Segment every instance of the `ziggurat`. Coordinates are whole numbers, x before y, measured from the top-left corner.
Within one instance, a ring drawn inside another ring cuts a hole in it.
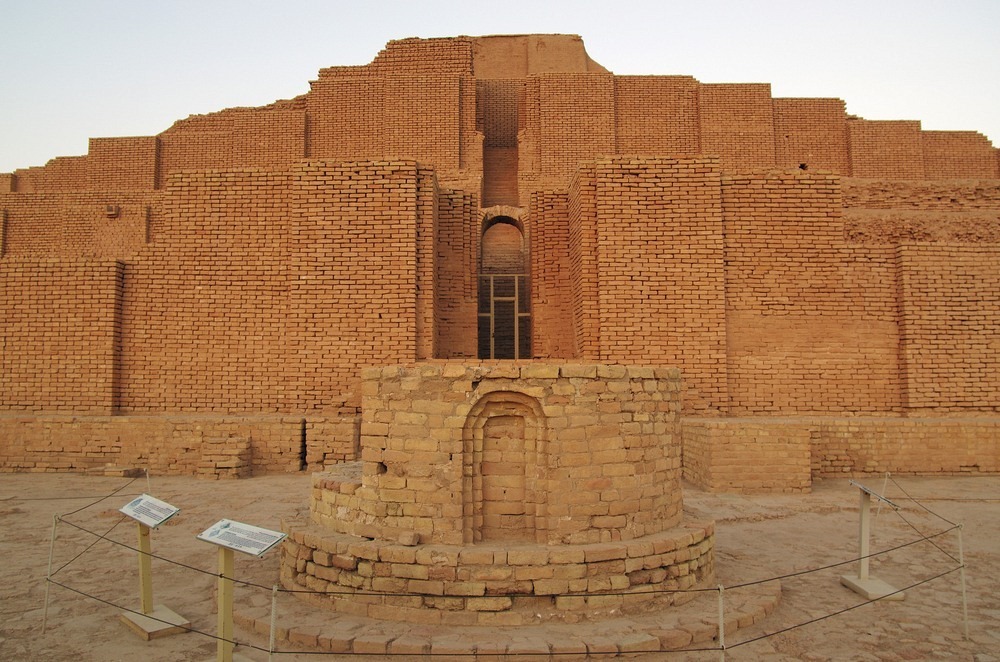
[[[460,381],[459,419],[476,410],[483,378],[535,400],[496,403],[499,439],[532,438],[512,420],[526,417],[556,440],[560,430],[581,429],[587,439],[601,439],[608,426],[562,410],[564,379],[595,394],[628,380],[658,394],[654,378],[682,379],[675,461],[687,479],[710,490],[807,491],[813,478],[874,472],[971,473],[1000,471],[1000,152],[976,132],[923,131],[919,121],[871,121],[849,115],[841,99],[773,99],[768,84],[705,84],[687,76],[615,76],[589,58],[578,36],[529,35],[394,40],[368,65],[323,68],[306,95],[258,108],[236,108],[181,120],[157,136],[91,139],[88,154],[0,175],[0,470],[69,471],[132,467],[213,477],[320,468],[360,458],[374,475],[394,475],[381,449],[397,434],[434,437],[450,414],[407,411],[406,375]],[[643,433],[659,415],[616,395],[614,438]],[[380,379],[404,381],[387,418],[362,413],[365,398],[385,398]],[[598,459],[593,445],[586,457],[629,467],[630,457]]]

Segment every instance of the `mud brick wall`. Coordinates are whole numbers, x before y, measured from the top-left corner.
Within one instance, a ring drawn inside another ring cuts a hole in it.
[[[529,216],[532,240],[530,282],[533,311],[532,322],[532,348],[534,358],[574,358],[574,349],[571,268],[569,250],[569,226],[567,213],[567,196],[563,194],[539,192],[532,195]]]
[[[358,164],[302,162],[291,172],[277,173],[262,170],[214,171],[176,174],[161,194],[5,194],[4,277],[10,280],[4,318],[37,323],[54,351],[118,334],[115,397],[101,406],[127,412],[289,412],[357,410],[361,366],[376,362],[405,362],[433,355],[438,325],[436,255],[438,191],[432,171],[411,162],[367,162]],[[80,388],[54,392],[59,379],[45,387],[46,372],[26,368],[5,374],[7,389],[35,393],[32,408],[53,408],[66,398],[81,398]],[[121,259],[114,299],[99,298],[109,282],[78,258],[68,258],[65,266],[41,259],[49,252],[106,255]],[[451,194],[456,203],[449,212],[474,235],[473,198]],[[462,269],[444,279],[445,289],[457,286],[475,302],[471,272]],[[95,338],[66,324],[105,318],[111,326]],[[57,312],[87,303],[104,307],[64,318]],[[104,218],[107,201],[118,202],[119,218]],[[20,340],[8,342],[12,357],[17,343],[29,342],[27,330]],[[93,277],[94,294],[86,294],[87,279]],[[14,324],[4,332],[13,339]]]
[[[698,83],[694,78],[686,76],[616,76],[614,80],[616,104],[616,152],[623,154],[662,155],[683,155],[700,153],[700,129],[698,105]]]
[[[87,162],[88,174],[86,190],[99,191],[144,191],[156,188],[159,142],[156,137],[136,137],[134,138],[90,138]]]
[[[336,445],[323,440],[326,432],[339,423],[333,418],[306,421],[297,417],[265,416],[92,416],[44,415],[31,417],[5,414],[0,416],[0,436],[5,442],[0,448],[0,471],[50,472],[55,471],[102,471],[112,468],[132,468],[148,470],[151,475],[193,475],[206,478],[235,478],[261,473],[298,471],[303,462],[303,450],[308,454],[308,467],[315,470],[344,459],[353,459],[354,453],[350,444]],[[307,449],[303,449],[306,425],[310,441]],[[354,426],[349,420],[338,424]]]
[[[845,208],[943,211],[1000,210],[1000,180],[946,181],[915,181],[879,180],[851,178],[842,180],[844,204]]]
[[[535,106],[539,125],[536,131],[539,169],[544,179],[564,187],[581,162],[616,153],[615,142],[615,113],[614,78],[609,73],[540,75],[537,90],[529,87],[526,103]]]
[[[404,40],[393,42],[369,65],[361,67],[333,67],[322,70],[305,101],[308,123],[307,155],[311,158],[354,160],[377,158],[419,160],[437,169],[442,180],[456,177],[460,168],[482,166],[482,137],[476,133],[476,84],[472,76],[472,48],[470,39],[449,40]]]
[[[437,302],[435,307],[436,341],[435,356],[442,358],[475,358],[477,351],[476,341],[477,327],[477,291],[476,276],[480,226],[477,199],[474,195],[458,191],[441,191],[439,195],[437,244],[435,253]]]
[[[44,166],[16,170],[13,174],[16,176],[16,192],[21,193],[44,192],[62,192],[86,190],[88,178],[87,156],[65,156],[52,159]]]
[[[701,144],[699,153],[720,156],[723,170],[729,172],[750,169],[772,167],[775,163],[775,137],[773,105],[768,84],[701,84],[698,89]]]
[[[597,244],[596,224],[591,220],[596,218],[596,166],[592,163],[583,165],[573,178],[568,193],[569,241],[568,245],[572,291],[573,324],[575,344],[575,357],[588,360],[597,360],[601,357],[599,344],[598,301]]]
[[[655,533],[675,525],[681,517],[679,423],[679,374],[676,369],[572,364],[490,365],[435,364],[366,369],[361,439],[363,474],[360,481],[324,491],[313,502],[313,520],[335,531],[360,535],[356,527],[374,525],[378,537],[456,544],[493,540],[578,544],[629,539]]]
[[[839,99],[798,99],[774,98],[773,103],[775,149],[775,166],[783,168],[797,168],[803,165],[811,171],[825,171],[845,175],[851,172],[847,146],[847,122],[844,102]]]
[[[895,288],[890,272],[871,273],[869,263],[845,252],[839,198],[839,178],[829,175],[787,171],[724,177],[722,186],[726,225],[726,268],[730,414],[857,411],[864,412],[886,411],[898,403],[897,358],[898,336],[891,301],[878,302],[879,293],[888,298]],[[866,309],[864,302],[871,300],[873,309]]]
[[[812,472],[816,477],[842,477],[870,474],[883,475],[887,472],[899,474],[936,474],[965,475],[988,474],[1000,471],[1000,423],[994,418],[975,418],[951,417],[919,418],[915,416],[902,419],[880,418],[848,419],[814,419],[808,421],[812,451]],[[770,434],[783,434],[783,426],[776,421]]]
[[[419,202],[427,195],[433,195],[432,179],[420,177],[415,162],[311,162],[302,164],[293,172],[294,208],[298,210],[289,238],[289,273],[294,275],[289,283],[284,357],[289,373],[284,385],[290,395],[292,409],[309,411],[360,405],[360,368],[367,365],[413,362],[417,355],[418,226],[433,222],[433,218],[419,218],[420,211],[430,211]]]
[[[685,412],[725,407],[725,266],[723,262],[723,226],[718,160],[706,158],[670,159],[634,159],[620,158],[596,162],[596,218],[587,220],[596,226],[596,267],[599,278],[597,298],[601,361],[679,366],[685,375]]]
[[[321,70],[318,79],[311,84],[311,92],[306,98],[308,121],[308,157],[317,159],[348,160],[380,157],[385,151],[384,145],[383,112],[384,82],[382,78],[370,75],[363,67],[340,67]]]
[[[808,417],[781,418],[706,418],[686,417],[683,421],[684,455],[684,478],[709,491],[746,493],[810,491],[812,478],[897,474],[934,474],[971,475],[995,473],[1000,469],[1000,425],[995,418],[953,418]]]
[[[120,375],[115,348],[120,341],[118,322],[121,308],[124,267],[120,262],[107,260],[4,258],[0,276],[0,358],[0,407],[9,411],[63,411],[108,414],[114,410]]]
[[[283,411],[286,358],[283,351],[287,313],[287,247],[290,197],[288,175],[251,171],[211,171],[176,175],[169,181],[162,219],[152,230],[157,239],[143,256],[126,266],[123,324],[121,411],[134,413],[163,411],[270,412]]]
[[[847,122],[848,134],[848,149],[851,166],[851,176],[861,178],[904,179],[925,179],[923,143],[919,121],[876,121],[853,119]]]
[[[3,254],[9,256],[38,256],[99,257],[124,260],[135,255],[145,247],[149,239],[149,222],[157,212],[160,196],[156,193],[110,191],[104,192],[0,194],[0,209],[6,216]]]
[[[898,249],[901,308],[901,351],[906,389],[906,406],[911,411],[961,412],[965,411],[1000,412],[1000,330],[996,324],[1000,314],[1000,249],[993,246],[903,244]]]
[[[785,422],[780,428],[780,433],[775,434],[773,421],[754,419],[739,419],[739,425],[735,425],[733,419],[684,418],[683,425],[684,478],[703,489],[714,492],[754,494],[754,493],[807,492],[811,491],[811,459],[809,426],[804,423]]]
[[[923,148],[925,176],[929,179],[979,179],[1000,177],[998,169],[997,150],[992,147],[988,139],[980,133],[969,131],[923,131],[921,135]]]
[[[297,100],[254,109],[241,108],[229,109],[207,115],[194,116],[177,122],[158,136],[160,147],[160,166],[158,171],[157,188],[165,187],[170,176],[179,171],[257,167],[286,168],[294,161],[304,159],[306,132],[304,104]]]

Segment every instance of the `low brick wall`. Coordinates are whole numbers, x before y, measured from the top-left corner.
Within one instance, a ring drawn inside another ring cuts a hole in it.
[[[576,544],[625,540],[649,535],[676,525],[681,520],[680,375],[677,368],[586,364],[491,364],[430,363],[363,370],[361,479],[314,489],[310,506],[314,521],[340,533],[350,533],[357,522],[391,532],[412,532],[421,543],[466,544],[497,541]]]
[[[675,592],[703,586],[714,577],[714,523],[690,522],[644,538],[622,542],[559,546],[535,545],[406,545],[334,533],[323,527],[300,521],[284,523],[289,536],[281,547],[281,581],[286,588],[311,590],[298,596],[326,608],[353,615],[430,624],[471,625],[517,625],[636,611],[680,604],[695,594]]]
[[[970,475],[1000,473],[1000,417],[880,418],[794,417],[790,418],[682,418],[684,446],[684,478],[709,491],[742,493],[809,491],[812,477],[845,477],[876,473]]]
[[[764,421],[760,419],[682,419],[683,439],[684,477],[701,488],[715,492],[749,493],[808,492],[811,488],[809,431],[805,425],[787,422]]]
[[[297,416],[220,416],[196,415],[108,416],[9,414],[0,417],[0,472],[97,472],[131,468],[147,469],[156,475],[193,475],[209,478],[239,478],[261,473],[300,471],[305,450],[306,469],[321,470],[326,466],[355,459],[358,422],[351,416],[303,419]]]

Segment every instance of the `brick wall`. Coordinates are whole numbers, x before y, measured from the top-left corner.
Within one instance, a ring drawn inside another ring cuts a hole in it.
[[[66,156],[52,159],[44,166],[15,170],[17,187],[16,191],[20,193],[43,192],[57,192],[80,191],[86,190],[88,177],[87,157],[81,156]]]
[[[529,216],[532,233],[531,267],[532,337],[533,354],[535,358],[559,358],[568,359],[574,357],[573,292],[569,247],[569,226],[566,194],[536,193],[532,195]]]
[[[87,162],[87,190],[96,191],[146,191],[156,188],[159,157],[159,140],[155,137],[138,137],[134,138],[90,138]]]
[[[362,67],[341,68],[320,70],[318,79],[311,84],[311,90],[306,99],[308,129],[307,156],[317,159],[348,160],[380,158],[385,154],[383,120],[384,79],[371,75]]]
[[[1000,171],[997,167],[997,151],[983,135],[977,132],[941,131],[923,131],[921,135],[924,161],[925,176],[929,179],[980,179],[1000,177]]]
[[[152,192],[146,193],[114,191],[99,193],[0,194],[0,207],[5,213],[7,220],[5,235],[5,254],[13,256],[28,256],[105,257],[115,259],[127,259],[140,251],[147,245],[150,219],[155,216],[161,196]]]
[[[851,176],[861,178],[902,179],[925,179],[923,145],[919,121],[874,121],[858,119],[852,119],[847,122],[848,134],[848,150],[851,166]]]
[[[709,419],[685,418],[683,422],[684,456],[684,478],[703,489],[713,492],[744,493],[809,492],[811,488],[811,462],[809,426],[805,423],[784,420],[778,427],[771,421],[762,421],[758,419]]]
[[[775,165],[784,168],[798,168],[804,164],[808,170],[833,172],[842,175],[851,174],[847,145],[847,120],[844,102],[839,99],[804,99],[774,98],[773,103],[775,150]]]
[[[615,153],[615,123],[614,78],[609,74],[589,74],[539,75],[538,98],[526,101],[537,105],[539,127],[536,134],[538,138],[539,171],[544,179],[565,187],[581,162]],[[529,95],[536,90],[528,90]]]
[[[0,413],[0,471],[51,472],[57,471],[100,472],[128,469],[145,469],[152,475],[193,475],[209,478],[235,478],[261,473],[298,471],[301,466],[315,471],[355,458],[357,454],[356,425],[354,417],[340,417],[250,416],[171,415],[139,416],[70,416],[62,413],[31,416]]]
[[[162,221],[153,228],[158,239],[143,256],[126,266],[122,356],[123,368],[121,411],[126,412],[182,411],[249,412],[283,411],[284,332],[287,318],[287,292],[288,176],[254,171],[209,171],[176,175],[169,180]]]
[[[1000,180],[947,181],[908,181],[848,178],[843,180],[844,207],[850,208],[940,211],[1000,210]]]
[[[161,151],[156,188],[164,187],[169,177],[178,171],[258,167],[283,169],[306,156],[306,121],[304,105],[300,100],[293,100],[259,108],[234,108],[207,115],[194,116],[178,122],[158,136]]]
[[[772,167],[775,163],[775,133],[773,108],[769,84],[701,84],[698,88],[698,100],[701,142],[700,153],[720,157],[722,169],[727,172],[758,168]]]
[[[479,218],[477,200],[474,195],[457,191],[440,192],[438,214],[438,232],[435,258],[437,283],[437,302],[435,306],[436,328],[435,356],[442,358],[475,358],[477,353],[477,290],[476,277],[479,240]]]
[[[353,533],[355,524],[374,524],[376,528],[416,534],[423,543],[460,544],[487,539],[489,532],[500,535],[505,527],[520,533],[524,542],[575,544],[629,539],[668,530],[680,521],[679,373],[676,369],[566,364],[507,365],[422,364],[411,368],[396,366],[366,370],[361,440],[363,471],[358,487],[337,492],[314,504],[313,520],[335,530]],[[510,508],[491,522],[481,509],[463,508],[463,503],[499,498],[505,487]],[[522,420],[521,431],[487,439],[489,422]]]
[[[418,256],[416,246],[420,197],[427,193],[419,188],[433,182],[419,177],[416,163],[401,162],[304,163],[293,171],[295,222],[289,237],[289,272],[294,275],[288,286],[287,351],[284,359],[292,372],[286,383],[296,410],[320,410],[331,407],[360,405],[360,366],[411,362],[417,357],[416,314]]]
[[[1000,472],[1000,425],[995,418],[886,418],[846,417],[733,418],[683,418],[684,478],[710,491],[751,493],[783,491],[809,491],[812,478],[841,478],[890,473],[909,475],[933,474],[970,475]]]
[[[726,225],[726,280],[730,413],[735,416],[754,413],[875,412],[896,410],[899,406],[897,360],[898,336],[893,298],[895,289],[891,271],[864,256],[845,253],[840,207],[839,179],[831,175],[804,173],[798,170],[723,177],[723,202]]]
[[[902,244],[897,250],[901,304],[901,341],[902,371],[906,386],[906,408],[912,412],[1000,412],[1000,381],[995,378],[1000,370],[1000,330],[996,321],[1000,318],[1000,250],[995,246],[980,246],[956,244]]]
[[[616,76],[614,80],[616,104],[616,153],[669,156],[695,154],[700,152],[700,126],[698,104],[698,83],[694,78],[686,76]]]
[[[3,378],[0,382],[0,407],[9,411],[64,411],[108,414],[113,412],[119,383],[119,366],[116,360],[116,346],[120,340],[117,324],[122,296],[123,265],[117,261],[80,259],[14,258],[6,257],[0,273],[0,316],[3,320],[0,339]]]
[[[585,221],[596,226],[597,316],[600,332],[600,355],[602,361],[677,365],[685,374],[685,411],[725,409],[725,308],[722,216],[717,159],[691,157],[685,159],[615,159],[596,162],[595,217]]]
[[[596,165],[586,164],[579,169],[571,183],[568,198],[569,243],[568,247],[572,293],[573,324],[575,344],[574,356],[588,360],[597,360],[601,355],[598,295],[597,248],[597,228],[593,220],[596,216]]]

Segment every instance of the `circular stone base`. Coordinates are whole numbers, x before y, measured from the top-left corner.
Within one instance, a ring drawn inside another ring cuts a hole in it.
[[[648,652],[666,652],[689,648],[709,648],[718,636],[718,591],[700,592],[685,606],[626,617],[615,617],[583,624],[553,623],[512,627],[469,627],[391,622],[315,609],[306,603],[285,597],[280,602],[277,614],[276,651],[299,650],[346,654],[433,655],[527,655],[531,659],[560,659]],[[728,640],[735,631],[761,622],[780,603],[781,587],[778,580],[725,591],[725,631]],[[234,620],[239,629],[253,633],[266,643],[271,625],[270,607],[262,604],[255,607],[237,607]]]
[[[620,614],[653,611],[693,598],[692,589],[710,585],[714,578],[714,522],[689,522],[656,534],[622,542],[575,545],[509,544],[499,545],[409,545],[340,534],[304,521],[290,521],[284,527],[288,536],[281,549],[281,583],[286,589],[301,591],[297,596],[315,605],[350,615],[423,624],[513,626],[547,622],[605,618]]]

